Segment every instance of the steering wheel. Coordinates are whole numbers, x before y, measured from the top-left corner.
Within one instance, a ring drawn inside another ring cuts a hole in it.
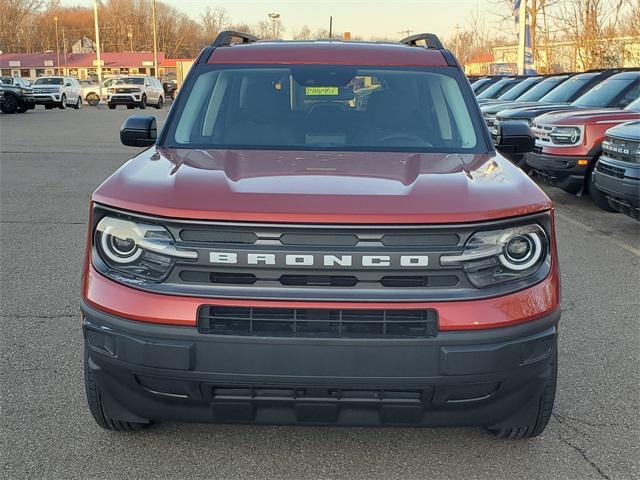
[[[380,138],[380,142],[386,143],[386,142],[394,140],[409,140],[423,146],[431,147],[434,146],[417,135],[406,133],[393,133]]]

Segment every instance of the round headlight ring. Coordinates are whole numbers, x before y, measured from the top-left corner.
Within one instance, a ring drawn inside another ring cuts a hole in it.
[[[110,261],[121,264],[127,264],[135,261],[142,255],[143,250],[138,247],[134,239],[128,236],[125,238],[118,236],[111,235],[107,229],[106,231],[101,233],[100,237],[101,249]],[[132,246],[129,246],[128,242],[131,242]]]
[[[539,233],[528,233],[521,235],[517,235],[511,238],[506,242],[502,253],[498,257],[502,265],[511,270],[518,271],[522,271],[532,267],[537,263],[543,254],[543,245]],[[508,248],[511,242],[522,241],[529,243],[529,249],[525,256],[521,258],[516,258],[513,252],[509,252]]]

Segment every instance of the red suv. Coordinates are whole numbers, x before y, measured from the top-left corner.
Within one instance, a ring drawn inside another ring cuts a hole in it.
[[[607,130],[613,126],[634,120],[640,119],[640,97],[623,109],[601,109],[552,112],[535,118],[531,129],[535,137],[534,151],[526,155],[526,163],[543,179],[571,193],[589,192],[595,203],[603,209],[612,210],[605,196],[597,189],[593,187],[593,176],[591,175],[602,152],[602,144]],[[635,96],[640,95],[640,78]]]
[[[478,425],[502,437],[516,438],[540,435],[549,420],[555,395],[560,286],[551,200],[520,170],[495,152],[471,89],[458,62],[433,34],[421,34],[396,43],[261,41],[239,32],[224,32],[197,58],[159,136],[153,116],[131,116],[120,129],[123,144],[150,147],[122,166],[93,193],[82,290],[86,391],[90,409],[99,426],[114,430],[136,430],[159,420],[210,422],[365,425]],[[529,148],[529,137],[511,137],[513,149]]]

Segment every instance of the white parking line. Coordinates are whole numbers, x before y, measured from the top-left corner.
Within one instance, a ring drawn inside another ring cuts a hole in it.
[[[635,255],[640,257],[640,249],[626,243],[610,236],[602,233],[596,229],[592,227],[556,211],[555,213],[555,217],[572,224],[578,227],[587,232],[594,234],[603,239],[609,241],[614,244]]]

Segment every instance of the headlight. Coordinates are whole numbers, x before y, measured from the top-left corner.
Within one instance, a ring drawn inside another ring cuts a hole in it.
[[[554,144],[565,145],[574,145],[580,143],[582,131],[580,127],[572,127],[556,127],[550,132],[549,136]]]
[[[160,281],[168,274],[176,258],[197,260],[197,252],[188,250],[180,250],[175,247],[174,239],[168,230],[161,226],[136,222],[114,217],[106,216],[100,220],[96,227],[94,237],[94,245],[100,258],[106,268],[98,268],[105,274],[122,279],[132,279]]]
[[[107,92],[110,93],[114,93],[115,91],[115,89],[113,88],[107,88]]]
[[[478,288],[486,287],[509,281],[519,280],[530,276],[537,272],[549,256],[549,244],[547,236],[543,228],[536,224],[532,224],[499,230],[475,232],[466,243],[462,254],[441,256],[440,261],[443,266],[456,265],[462,265],[471,284]]]

